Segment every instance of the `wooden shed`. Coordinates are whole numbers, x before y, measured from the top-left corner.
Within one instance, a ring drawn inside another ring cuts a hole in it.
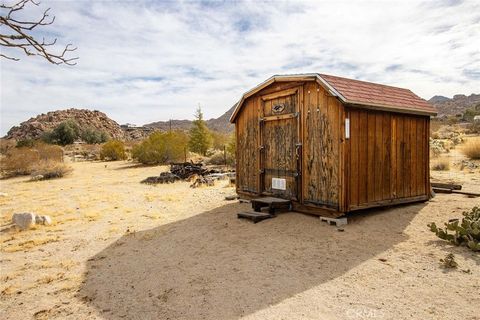
[[[429,136],[430,116],[437,114],[434,107],[407,89],[316,73],[314,74],[286,75],[274,76],[244,94],[238,103],[230,119],[236,129],[237,154],[236,187],[239,195],[246,198],[269,196],[290,200],[295,211],[338,217],[352,211],[366,208],[429,200],[430,194],[429,165]]]

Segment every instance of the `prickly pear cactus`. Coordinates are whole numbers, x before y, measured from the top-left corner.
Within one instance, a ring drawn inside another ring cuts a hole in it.
[[[464,245],[474,251],[480,251],[480,207],[473,207],[471,211],[462,212],[464,217],[461,220],[457,219],[452,219],[445,223],[445,228],[440,228],[433,222],[428,225],[431,231],[435,233],[440,238],[448,241],[456,245]]]

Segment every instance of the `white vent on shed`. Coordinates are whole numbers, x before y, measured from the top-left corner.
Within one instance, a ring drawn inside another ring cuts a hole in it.
[[[286,190],[286,179],[274,178],[272,178],[272,189],[282,190]]]

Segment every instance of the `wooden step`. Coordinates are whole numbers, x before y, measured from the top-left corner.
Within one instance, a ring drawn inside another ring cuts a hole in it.
[[[238,213],[237,216],[240,220],[241,218],[245,219],[248,219],[256,223],[266,219],[274,218],[275,216],[268,213],[260,212],[240,212],[242,213]]]
[[[269,210],[268,210],[270,214],[275,214],[275,210],[278,209],[285,209],[290,210],[292,204],[290,200],[272,197],[261,197],[263,198],[259,198],[253,199],[251,200],[252,206],[252,208],[257,212],[261,212],[262,207],[268,207]]]

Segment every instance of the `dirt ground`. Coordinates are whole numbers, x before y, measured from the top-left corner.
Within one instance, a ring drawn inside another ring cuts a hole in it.
[[[186,182],[154,186],[139,184],[140,179],[160,173],[160,167],[133,167],[126,162],[104,163],[72,163],[74,170],[70,176],[58,180],[30,182],[25,177],[0,181],[1,192],[8,194],[0,196],[1,216],[1,256],[0,319],[273,319],[479,319],[480,291],[480,256],[464,248],[451,246],[431,233],[426,225],[433,220],[439,224],[480,203],[480,198],[440,194],[431,201],[392,208],[371,210],[351,216],[343,233],[312,216],[296,213],[286,213],[257,224],[237,219],[236,212],[249,209],[249,205],[223,199],[235,191],[221,180],[213,187],[191,189]],[[13,212],[31,212],[51,215],[55,224],[21,232],[6,227]],[[464,189],[480,193],[480,171],[432,172],[435,180],[463,183]],[[438,260],[453,252],[459,265],[458,269],[449,271],[441,267]]]

